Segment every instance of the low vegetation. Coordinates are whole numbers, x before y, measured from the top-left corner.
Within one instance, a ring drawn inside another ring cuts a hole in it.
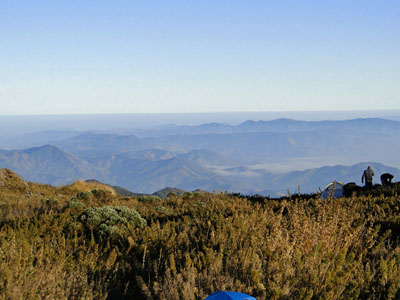
[[[215,290],[234,290],[250,294],[260,299],[400,299],[400,198],[396,193],[375,195],[363,194],[336,199],[321,199],[314,197],[293,196],[289,199],[246,198],[224,193],[188,193],[181,195],[170,193],[166,199],[121,196],[100,184],[95,186],[82,182],[59,188],[25,182],[10,171],[0,175],[0,299],[203,299]]]

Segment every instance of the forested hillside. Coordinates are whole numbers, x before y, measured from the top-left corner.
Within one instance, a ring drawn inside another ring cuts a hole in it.
[[[234,290],[250,294],[260,299],[396,299],[400,296],[400,249],[399,245],[400,223],[399,216],[400,200],[395,191],[386,196],[364,196],[324,200],[317,197],[274,200],[260,197],[247,199],[224,193],[185,193],[179,196],[171,192],[165,201],[156,196],[139,196],[129,197],[117,195],[111,187],[94,182],[76,182],[70,186],[56,187],[27,182],[9,170],[0,169],[0,299],[203,299],[212,292],[218,290]]]

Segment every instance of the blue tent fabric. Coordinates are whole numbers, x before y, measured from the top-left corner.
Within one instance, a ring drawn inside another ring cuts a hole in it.
[[[217,291],[219,292],[215,292],[203,300],[257,300],[257,299],[253,297],[243,293],[228,291]]]
[[[344,184],[341,182],[335,181],[327,185],[325,189],[321,195],[322,198],[327,199],[331,197],[334,198],[338,198],[343,197],[343,188]]]

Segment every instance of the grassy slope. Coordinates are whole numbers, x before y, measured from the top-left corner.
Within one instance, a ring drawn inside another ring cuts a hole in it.
[[[224,194],[188,193],[182,196],[171,195],[164,201],[141,201],[137,198],[115,195],[108,187],[79,182],[67,187],[58,188],[26,182],[12,173],[1,171],[0,183],[0,299],[203,299],[214,290],[235,290],[251,294],[259,299],[392,299],[400,296],[400,250],[397,238],[400,233],[399,196],[364,196],[329,200],[307,199],[255,202]],[[76,218],[87,208],[105,205],[124,206],[137,210],[148,222],[145,228],[122,228],[113,236],[98,235],[95,228],[85,228]],[[76,194],[85,207],[68,205]],[[96,193],[78,193],[97,189]]]

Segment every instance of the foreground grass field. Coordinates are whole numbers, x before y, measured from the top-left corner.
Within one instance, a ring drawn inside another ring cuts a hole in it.
[[[187,193],[178,197],[171,194],[165,201],[155,197],[125,197],[117,195],[108,187],[100,184],[79,182],[60,188],[26,182],[11,172],[1,169],[0,178],[0,299],[203,299],[215,290],[233,290],[250,294],[260,300],[265,299],[400,299],[400,249],[399,245],[400,225],[400,197],[395,194],[388,196],[355,196],[347,198],[323,200],[319,199],[261,200],[253,201],[226,194]]]

